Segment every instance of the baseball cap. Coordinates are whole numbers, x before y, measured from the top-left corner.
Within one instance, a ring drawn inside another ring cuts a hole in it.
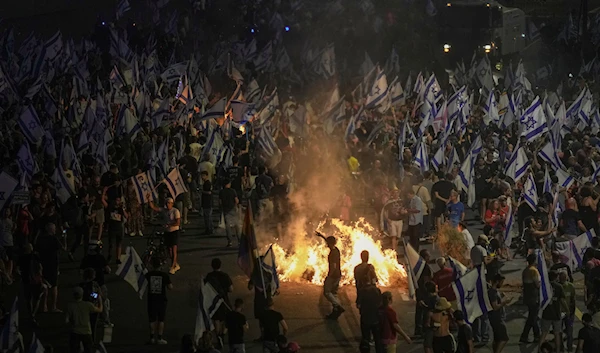
[[[487,236],[483,234],[478,236],[478,241],[482,241],[486,243],[489,243],[489,240]]]

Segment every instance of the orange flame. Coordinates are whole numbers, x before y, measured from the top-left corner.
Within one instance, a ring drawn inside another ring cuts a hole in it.
[[[370,254],[369,261],[374,266],[379,281],[378,285],[387,286],[396,285],[407,286],[407,273],[404,267],[398,263],[396,251],[390,249],[382,250],[380,241],[375,241],[370,234],[375,234],[375,229],[362,218],[351,227],[338,219],[331,220],[334,230],[333,234],[337,239],[337,245],[341,254],[341,269],[342,275],[341,284],[345,285],[354,283],[354,267],[361,263],[360,253],[366,249]],[[274,244],[273,248],[277,263],[280,280],[290,282],[304,282],[308,279],[313,284],[323,284],[328,272],[328,257],[329,249],[321,238],[313,237],[306,237],[296,244],[294,250],[287,252],[278,244]],[[314,271],[314,275],[306,277],[305,273]],[[320,224],[318,228],[322,228],[323,224]]]

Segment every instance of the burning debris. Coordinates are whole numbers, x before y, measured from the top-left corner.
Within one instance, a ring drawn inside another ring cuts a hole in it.
[[[331,219],[326,223],[322,221],[316,229],[337,238],[337,245],[341,254],[341,266],[342,278],[340,284],[345,285],[352,284],[354,280],[354,267],[361,263],[360,253],[366,249],[370,254],[370,262],[375,267],[380,286],[407,286],[407,272],[404,267],[398,263],[396,251],[390,249],[382,250],[380,241],[374,239],[374,235],[377,236],[377,231],[363,219],[352,225],[348,225],[338,219]],[[276,243],[273,247],[281,280],[291,282],[308,282],[319,285],[323,284],[328,271],[328,264],[327,257],[329,250],[325,243],[315,236],[309,234],[296,241],[292,250],[287,251]]]

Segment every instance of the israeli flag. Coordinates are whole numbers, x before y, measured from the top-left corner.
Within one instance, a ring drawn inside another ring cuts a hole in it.
[[[384,100],[388,93],[388,87],[386,75],[383,71],[380,71],[376,78],[376,79],[372,87],[370,92],[367,97],[366,103],[366,107],[370,109],[378,106],[382,104]]]
[[[406,251],[405,255],[405,259],[409,267],[410,277],[413,281],[414,289],[418,289],[418,281],[426,265],[427,265],[425,261],[417,252],[411,245],[405,242],[404,244]],[[409,293],[412,298],[414,295],[414,290],[412,290],[412,293]]]
[[[37,113],[33,106],[34,105],[30,105],[25,107],[18,119],[18,123],[23,133],[30,143],[37,144],[39,143],[44,135],[44,130],[42,127]]]
[[[60,31],[59,31],[54,35],[46,42],[44,46],[45,52],[45,59],[49,61],[53,61],[60,53],[63,47],[62,35]]]
[[[575,181],[575,179],[567,172],[561,169],[556,169],[555,172],[556,177],[557,175],[558,181],[558,185],[567,189],[571,187]]]
[[[144,172],[146,173],[141,173],[130,179],[132,179],[137,199],[140,204],[144,204],[150,201],[152,201],[158,198],[158,196],[151,178],[149,172]]]
[[[404,105],[406,102],[406,97],[400,81],[399,80],[397,76],[390,86],[391,105],[394,106]]]
[[[69,198],[75,195],[75,190],[72,189],[71,185],[68,180],[65,172],[61,166],[56,168],[52,178],[55,187],[56,195],[57,199],[62,203],[60,204],[65,204]]]
[[[248,85],[246,90],[245,95],[247,102],[254,103],[258,103],[260,99],[261,94],[261,90],[256,80],[252,79]]]
[[[188,192],[188,190],[178,168],[174,168],[166,177],[166,178],[163,180],[174,200],[177,196],[183,193]]]
[[[261,258],[261,264],[265,272],[271,274],[269,277],[271,283],[264,283],[271,291],[271,296],[274,296],[280,288],[280,283],[277,271],[277,267],[275,259],[275,253],[274,255],[273,244],[269,248]]]
[[[526,203],[530,206],[533,211],[537,210],[537,206],[538,200],[536,185],[534,180],[532,174],[530,174],[525,182],[523,189],[523,197]]]
[[[470,271],[452,283],[452,286],[458,300],[459,308],[463,313],[465,318],[468,323],[472,323],[476,319],[492,310],[491,304],[489,300],[487,284],[485,280],[485,267],[481,265]]]
[[[28,142],[24,142],[17,154],[17,161],[19,168],[21,172],[21,176],[24,176],[26,180],[30,180],[33,176],[36,170],[36,165],[30,150]]]
[[[585,253],[587,249],[592,248],[592,239],[596,236],[595,232],[592,228],[571,241],[571,245],[573,264],[575,268],[582,268],[583,264],[583,258]]]
[[[457,260],[453,258],[450,256],[448,256],[448,262],[450,266],[450,267],[453,271],[453,276],[454,280],[456,280],[465,275],[468,271],[467,267]]]
[[[546,166],[545,171],[544,180],[543,191],[544,195],[546,193],[552,193],[552,189],[553,185],[552,181],[550,177],[548,168]]]
[[[145,267],[140,257],[132,246],[128,246],[125,253],[121,258],[121,263],[115,273],[118,276],[123,279],[133,287],[136,291],[142,300],[143,296],[147,289],[148,283],[145,276],[148,271]]]
[[[539,313],[540,318],[545,308],[549,305],[552,300],[553,294],[552,286],[549,277],[548,269],[546,265],[546,260],[543,253],[543,250],[539,249],[536,249],[537,263],[537,268],[540,275],[540,308]]]
[[[160,102],[160,104],[156,110],[152,113],[151,118],[151,126],[152,130],[159,128],[162,124],[163,119],[169,115],[170,104],[169,103],[169,99],[165,99]]]
[[[418,145],[415,156],[415,161],[419,166],[422,173],[423,173],[429,170],[429,159],[426,145],[422,140]]]
[[[158,165],[161,172],[163,176],[169,175],[168,174],[169,169],[170,171],[169,162],[168,150],[169,148],[169,140],[167,135],[167,139],[163,140],[161,144],[158,149],[158,160],[159,164]],[[205,153],[204,151],[207,149],[203,149],[203,155]]]
[[[1,211],[17,186],[18,185],[18,181],[10,176],[7,172],[0,172],[0,209]]]
[[[14,300],[11,308],[9,316],[2,329],[0,333],[0,349],[4,352],[9,352],[14,351],[15,345],[19,343],[19,310],[18,295]]]
[[[200,290],[198,300],[198,307],[195,328],[195,339],[196,341],[202,337],[205,331],[212,331],[214,328],[212,317],[224,303],[224,299],[219,294],[211,284],[202,280],[200,286]]]
[[[431,160],[431,164],[433,168],[437,171],[439,170],[440,166],[444,163],[445,157],[444,153],[445,147],[444,145],[441,145]]]
[[[483,121],[484,121],[485,125],[489,125],[491,123],[498,124],[500,119],[498,109],[498,105],[496,101],[494,91],[490,91],[490,93],[485,105],[484,108],[485,113]]]
[[[255,104],[251,103],[248,103],[236,100],[231,100],[230,104],[232,112],[232,120],[237,123],[244,123],[252,119],[252,118],[256,113]]]
[[[539,96],[538,96],[527,109],[524,113],[520,120],[521,125],[522,129],[521,136],[525,136],[529,143],[540,137],[544,133],[548,131],[547,127],[547,123]]]
[[[505,171],[505,175],[511,178],[517,183],[525,174],[529,167],[531,163],[528,158],[522,146],[518,145],[516,149],[514,150],[512,155],[507,164]]]
[[[564,166],[558,155],[558,152],[553,142],[549,140],[544,146],[538,153],[539,157],[550,164],[554,169],[560,169],[564,168]]]
[[[204,113],[201,119],[202,120],[206,120],[212,118],[216,119],[224,116],[225,112],[226,102],[226,98],[223,98],[217,102],[209,109]]]

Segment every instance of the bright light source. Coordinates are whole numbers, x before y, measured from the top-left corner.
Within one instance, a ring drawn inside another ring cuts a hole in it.
[[[290,28],[289,26],[285,26],[285,31],[288,32],[289,32]]]
[[[449,1],[447,4],[447,7],[451,7],[452,5]]]
[[[488,44],[489,45],[485,45],[483,46],[485,53],[490,53],[492,48],[492,46]]]
[[[451,47],[451,45],[449,44],[444,44],[443,47],[444,52],[447,53],[450,51]]]
[[[255,29],[253,28],[251,28],[250,32],[253,33],[255,33]]]
[[[104,21],[101,23],[103,27],[104,26],[105,26],[106,23]]]
[[[491,4],[487,3],[487,7],[490,7],[490,5]]]
[[[523,38],[527,37],[526,36],[525,33],[522,33],[521,36]]]

